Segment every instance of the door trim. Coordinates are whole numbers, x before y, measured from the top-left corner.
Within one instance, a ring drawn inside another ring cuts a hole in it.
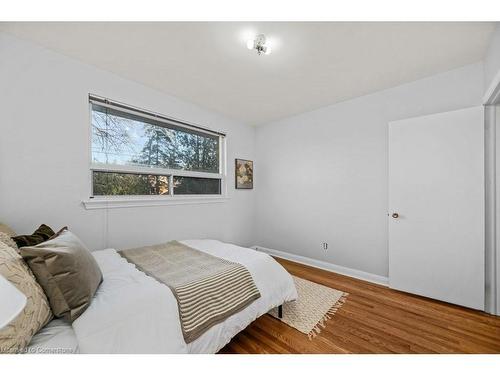
[[[499,70],[487,90],[483,99],[483,104],[485,108],[485,311],[492,314],[500,315],[500,200],[500,196],[498,178],[500,174],[500,114],[500,70]]]
[[[485,141],[485,172],[485,271],[485,311],[489,313],[499,315],[500,313],[500,289],[498,277],[498,271],[500,267],[498,264],[498,231],[497,227],[499,207],[498,207],[497,189],[496,142],[497,124],[496,113],[497,109],[495,105],[485,105],[485,131],[484,135]]]

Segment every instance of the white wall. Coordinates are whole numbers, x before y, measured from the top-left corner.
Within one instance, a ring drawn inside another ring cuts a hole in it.
[[[480,105],[483,93],[483,68],[481,62],[418,81],[309,112],[260,127],[257,131],[256,148],[255,180],[257,191],[256,234],[256,245],[287,252],[386,277],[388,273],[387,216],[388,188],[387,145],[387,124],[391,121],[473,106]],[[329,249],[325,252],[321,246],[321,242],[329,242]]]
[[[214,238],[246,245],[253,244],[254,191],[234,190],[234,158],[254,159],[254,129],[136,83],[132,82],[0,32],[0,221],[5,221],[20,233],[30,232],[43,221],[56,228],[67,225],[79,235],[91,248],[122,247],[161,242],[170,239],[201,238]],[[229,201],[225,203],[134,208],[90,211],[84,209],[81,202],[89,197],[89,128],[88,97],[89,92],[227,132],[228,178]]]
[[[18,232],[29,232],[42,222],[58,227],[68,224],[92,248],[132,246],[174,239],[211,237],[244,245],[258,245],[284,251],[383,276],[387,276],[387,122],[395,120],[481,104],[484,77],[482,64],[475,64],[422,80],[299,115],[258,128],[256,140],[254,129],[188,103],[0,32],[0,114],[0,220],[11,224]],[[80,202],[89,196],[89,139],[88,96],[89,92],[225,131],[228,135],[228,174],[229,202],[203,205],[124,208],[109,210],[85,210]],[[256,160],[255,191],[234,190],[234,157]],[[321,248],[322,241],[331,245],[326,253]]]

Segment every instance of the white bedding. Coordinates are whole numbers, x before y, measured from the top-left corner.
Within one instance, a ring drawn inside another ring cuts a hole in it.
[[[66,322],[61,319],[54,319],[35,335],[31,341],[25,353],[36,354],[74,354],[78,353],[78,343],[73,329],[70,323]]]
[[[248,269],[262,296],[243,310],[210,329],[197,339],[188,345],[184,341],[179,321],[177,303],[169,288],[139,271],[113,250],[109,249],[93,252],[103,274],[103,280],[90,306],[73,324],[79,352],[84,353],[215,353],[228,343],[235,335],[260,316],[284,302],[296,299],[297,294],[292,278],[274,259],[263,253],[214,240],[187,240],[182,242],[191,247],[218,257],[243,264]]]

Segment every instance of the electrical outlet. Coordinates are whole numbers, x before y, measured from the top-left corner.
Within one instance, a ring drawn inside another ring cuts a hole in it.
[[[328,244],[327,242],[323,242],[322,245],[323,250],[327,251],[328,249]]]

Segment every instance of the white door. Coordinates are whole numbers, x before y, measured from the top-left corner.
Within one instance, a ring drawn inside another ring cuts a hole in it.
[[[484,309],[484,118],[482,106],[393,122],[389,125],[389,285],[393,288],[477,309]]]

